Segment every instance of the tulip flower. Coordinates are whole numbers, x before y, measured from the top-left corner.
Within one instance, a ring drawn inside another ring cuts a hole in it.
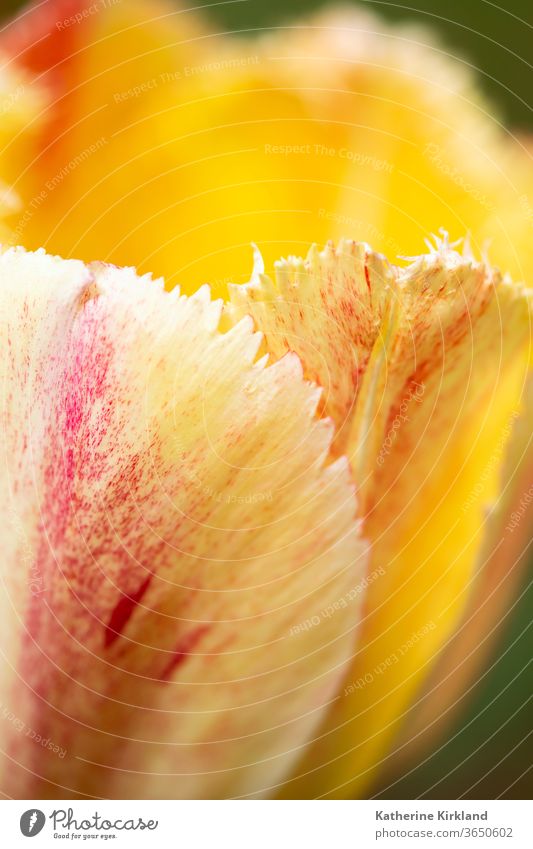
[[[11,796],[75,795],[133,797],[260,795],[277,790],[324,721],[339,723],[325,738],[332,752],[343,726],[336,715],[364,709],[370,693],[374,715],[364,728],[378,727],[412,688],[403,658],[415,679],[456,620],[484,530],[476,509],[457,514],[457,498],[470,488],[502,421],[519,397],[527,367],[530,301],[526,289],[443,245],[401,270],[358,243],[347,243],[279,264],[276,285],[263,274],[259,260],[249,286],[233,288],[222,322],[222,302],[212,302],[206,286],[188,298],[130,270],[8,249],[0,257],[3,347],[4,509],[9,532],[3,579],[3,702],[5,710],[3,791]],[[374,607],[374,628],[358,629],[362,597]],[[359,743],[368,760],[387,734],[385,728]],[[271,354],[271,365],[258,353],[262,343]],[[452,462],[446,447],[457,430]],[[323,382],[323,394],[304,375]]]
[[[53,1],[27,9],[0,35],[3,104],[0,163],[2,230],[0,320],[4,349],[2,392],[4,526],[8,543],[2,566],[1,790],[10,797],[180,798],[366,796],[393,759],[401,764],[460,697],[491,629],[513,595],[528,525],[521,509],[531,470],[531,312],[527,148],[490,121],[469,75],[410,30],[387,30],[373,17],[342,11],[258,38],[218,36],[195,13],[154,3]],[[459,252],[444,234],[419,256],[422,239],[443,224],[471,238]],[[252,278],[246,283],[249,241],[260,241],[268,268],[283,253],[270,276],[257,248]]]

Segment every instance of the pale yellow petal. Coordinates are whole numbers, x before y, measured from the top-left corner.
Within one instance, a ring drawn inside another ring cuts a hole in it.
[[[10,796],[202,797],[268,793],[283,779],[315,731],[338,688],[354,650],[360,594],[355,593],[334,618],[320,615],[323,608],[344,598],[362,578],[365,560],[347,462],[327,460],[333,425],[314,416],[320,391],[302,379],[300,362],[293,353],[268,366],[255,358],[260,339],[247,318],[223,335],[218,329],[221,307],[204,288],[188,299],[130,271],[9,250],[0,255],[0,323],[6,357],[3,366],[4,471],[2,508],[11,525],[3,558],[2,651],[7,658],[0,697],[18,719],[2,726],[2,790]],[[315,627],[299,627],[312,617]]]
[[[228,321],[250,313],[265,332],[265,345],[277,358],[289,350],[298,351],[307,374],[326,386],[325,408],[339,426],[337,449],[347,452],[358,488],[360,512],[372,549],[371,568],[385,572],[368,587],[361,641],[344,690],[334,706],[321,740],[299,769],[309,780],[293,782],[285,791],[289,795],[365,793],[406,712],[438,653],[456,628],[468,600],[484,540],[486,507],[498,496],[500,469],[513,420],[519,415],[530,358],[530,292],[485,264],[449,249],[445,239],[430,253],[403,267],[391,266],[363,244],[344,241],[336,251],[331,244],[322,252],[312,249],[307,260],[290,259],[278,264],[275,282],[258,273],[246,287],[231,287]]]
[[[401,771],[410,768],[425,752],[429,752],[466,707],[477,685],[483,681],[485,669],[495,645],[513,617],[517,597],[524,579],[530,557],[532,530],[529,511],[533,502],[533,443],[531,431],[533,416],[533,380],[529,375],[521,415],[512,416],[492,456],[493,462],[499,465],[501,456],[505,453],[499,484],[499,496],[488,506],[483,542],[479,552],[465,611],[454,633],[443,649],[409,712],[405,715],[384,782],[397,778]],[[472,496],[479,497],[483,490],[485,480],[480,480]]]

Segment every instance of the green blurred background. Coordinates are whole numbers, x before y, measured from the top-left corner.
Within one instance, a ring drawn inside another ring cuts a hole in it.
[[[532,634],[533,586],[530,569],[520,601],[501,626],[499,639],[488,670],[480,678],[469,706],[457,719],[436,753],[380,794],[380,798],[531,798],[533,790],[533,750],[532,743],[533,721],[531,656]],[[533,57],[533,0],[503,0],[505,8],[487,0],[412,0],[406,5],[378,0],[352,0],[351,5],[368,8],[389,20],[414,23],[432,28],[448,51],[476,69],[483,88],[503,121],[518,131],[529,132],[533,129],[532,90],[533,76],[530,61]],[[199,0],[186,6],[203,6],[221,31],[248,31],[272,26],[326,5],[320,0],[252,0]],[[1,0],[0,15],[6,15],[23,5],[15,0]]]
[[[414,23],[432,28],[452,54],[460,57],[477,70],[483,86],[505,122],[524,130],[533,128],[533,115],[531,97],[532,78],[531,69],[533,34],[533,0],[503,0],[499,3],[481,0],[412,0],[404,4],[390,2],[386,0],[290,0],[194,0],[185,4],[187,8],[203,7],[223,31],[247,31],[271,27],[325,6],[350,5],[370,9],[392,22],[399,21]],[[6,16],[24,5],[20,0],[0,0],[0,16]]]

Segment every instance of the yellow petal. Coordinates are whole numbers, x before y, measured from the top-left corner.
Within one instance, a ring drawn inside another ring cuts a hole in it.
[[[305,261],[295,256],[275,263],[275,284],[262,271],[260,255],[256,252],[256,265],[253,277],[248,285],[229,285],[229,303],[225,310],[230,322],[237,321],[249,313],[265,337],[265,349],[278,359],[288,351],[295,351],[305,365],[306,375],[325,389],[322,402],[325,413],[333,418],[337,426],[335,441],[338,451],[346,449],[355,413],[354,398],[358,394],[374,346],[382,331],[382,326],[391,298],[394,272],[384,258],[372,252],[367,244],[342,241],[337,251],[331,241],[321,253],[313,245]]]
[[[24,196],[23,211],[11,216],[14,240],[91,260],[95,255],[123,264],[131,262],[186,281],[190,292],[207,278],[218,292],[245,277],[248,240],[260,237],[269,267],[278,254],[301,250],[301,243],[352,232],[392,255],[418,252],[422,236],[444,223],[459,234],[469,229],[478,249],[487,237],[492,240],[491,258],[520,279],[530,279],[531,175],[524,147],[490,121],[468,74],[410,31],[388,30],[377,19],[351,14],[313,18],[309,25],[256,40],[217,39],[193,14],[140,3],[108,4],[106,10],[60,32],[64,3],[50,2],[3,35],[1,48],[9,53],[17,75],[24,65],[37,95],[48,99],[48,108],[10,148],[21,150],[18,163],[0,162],[10,189]],[[377,691],[366,687],[342,701],[337,714],[350,723],[348,737],[324,738],[324,749],[309,764],[333,760],[327,776],[315,775],[314,793],[347,782],[339,792],[361,792],[400,723],[402,707],[410,701],[425,673],[421,668],[442,645],[463,610],[483,530],[483,506],[496,496],[498,463],[491,465],[480,495],[470,499],[513,414],[519,407],[525,367],[512,306],[505,295],[502,317],[510,343],[501,344],[496,302],[492,297],[487,319],[477,313],[475,291],[470,306],[477,318],[475,366],[469,370],[464,337],[459,360],[442,386],[442,401],[432,410],[435,383],[420,404],[411,394],[407,400],[419,415],[395,443],[387,428],[397,387],[406,379],[401,367],[389,385],[384,360],[402,360],[387,347],[391,339],[413,365],[413,348],[401,314],[389,308],[379,319],[379,334],[358,322],[361,338],[354,339],[356,379],[330,356],[323,407],[343,426],[334,446],[338,454],[351,444],[360,448],[352,459],[372,535],[383,525],[382,555],[395,576],[373,584],[361,669],[383,664],[398,651],[410,622],[427,631],[405,654],[415,671],[389,687],[391,673],[375,675]],[[448,291],[444,308],[450,332],[439,352],[448,351],[454,326],[465,329]],[[431,629],[429,618],[436,593],[447,612]],[[431,292],[426,300],[434,330],[442,316]],[[356,739],[355,758],[333,759],[347,749],[346,739]],[[307,375],[321,370],[305,343]],[[359,297],[343,295],[351,305],[366,312],[362,284]],[[483,361],[491,332],[498,343],[492,357]],[[328,352],[315,327],[310,344]],[[378,272],[389,282],[390,269],[377,257]],[[416,287],[404,300],[409,309],[419,299]],[[363,699],[353,721],[352,696]],[[428,339],[415,335],[420,350],[427,352]],[[382,630],[387,617],[402,624]],[[350,391],[367,402],[351,405]],[[391,440],[382,456],[378,440]],[[412,462],[404,469],[403,450]],[[409,508],[402,513],[402,492]]]
[[[449,249],[445,239],[431,252],[404,268],[392,266],[362,243],[343,242],[336,251],[330,244],[320,253],[313,248],[306,261],[293,258],[278,264],[275,283],[260,273],[245,287],[230,287],[229,321],[250,313],[264,333],[266,346],[277,358],[292,349],[300,355],[307,375],[325,385],[325,409],[339,425],[337,448],[347,452],[355,478],[366,536],[372,541],[372,570],[383,569],[384,574],[368,586],[361,640],[343,692],[333,708],[321,740],[302,765],[301,772],[312,771],[307,781],[290,783],[286,794],[333,793],[343,795],[365,792],[408,707],[441,647],[454,631],[466,603],[482,548],[487,507],[497,497],[499,473],[513,420],[519,415],[530,358],[530,292],[486,265]]]
[[[260,238],[268,268],[278,256],[302,252],[304,245],[350,234],[391,255],[419,253],[425,234],[442,226],[461,235],[469,229],[478,252],[490,238],[492,259],[520,279],[527,279],[532,269],[528,248],[533,190],[529,155],[522,144],[491,119],[468,71],[419,31],[390,29],[377,18],[354,11],[322,14],[262,38],[218,37],[195,12],[140,2],[111,3],[79,24],[66,26],[62,2],[50,0],[9,30],[4,46],[15,65],[26,64],[35,86],[49,99],[39,122],[40,133],[23,167],[12,171],[11,182],[23,196],[30,221],[21,214],[12,218],[15,242],[89,260],[96,257],[165,274],[171,286],[176,278],[191,292],[206,280],[222,295],[228,282],[246,281],[249,241]],[[69,2],[70,13],[87,5]]]
[[[0,240],[6,240],[12,232],[4,220],[22,214],[24,209],[23,201],[13,182],[13,176],[21,171],[35,154],[35,150],[38,143],[33,133],[28,129],[45,104],[45,94],[32,85],[32,78],[22,67],[8,62],[2,54],[0,45],[0,236]]]
[[[260,339],[247,318],[225,333],[218,331],[221,303],[212,302],[205,287],[189,299],[127,269],[93,265],[10,249],[0,255],[0,331],[6,356],[2,366],[2,412],[5,454],[2,475],[4,525],[11,528],[4,541],[0,643],[4,655],[0,699],[14,719],[2,723],[2,791],[9,796],[193,797],[266,794],[281,782],[314,732],[339,686],[353,652],[360,594],[354,592],[333,618],[320,612],[348,595],[362,579],[365,556],[346,459],[328,463],[332,424],[314,417],[320,391],[302,379],[299,359],[292,353],[269,366],[255,358]]]
[[[479,552],[465,611],[457,628],[439,656],[412,708],[405,717],[385,782],[397,778],[401,771],[409,768],[422,753],[433,747],[467,703],[479,681],[479,671],[485,668],[497,639],[512,617],[516,598],[523,581],[525,568],[528,562],[532,532],[528,514],[533,498],[533,461],[531,441],[531,426],[533,410],[533,381],[530,374],[524,393],[522,415],[515,420],[513,415],[503,433],[504,442],[508,440],[499,483],[500,494],[488,511],[482,547]],[[493,456],[497,462],[504,451],[501,439]],[[484,481],[480,481],[476,488],[475,497],[481,493]]]

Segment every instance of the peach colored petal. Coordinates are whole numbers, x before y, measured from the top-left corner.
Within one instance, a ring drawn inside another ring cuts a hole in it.
[[[212,302],[206,287],[189,299],[127,269],[70,261],[9,249],[0,256],[0,330],[6,355],[2,368],[3,465],[2,476],[4,520],[10,523],[2,561],[2,609],[0,643],[4,658],[0,697],[18,721],[3,724],[2,790],[10,796],[203,797],[269,793],[284,777],[315,730],[345,674],[359,619],[357,597],[333,619],[319,616],[323,607],[345,596],[362,577],[366,554],[355,515],[354,490],[345,460],[327,461],[333,425],[314,416],[321,390],[303,381],[299,359],[292,353],[269,366],[255,358],[261,339],[247,318],[225,333],[218,332],[221,302]],[[312,616],[321,618],[316,628],[298,627]]]
[[[484,263],[451,250],[444,239],[430,252],[405,267],[391,266],[365,244],[343,241],[338,248],[312,249],[306,261],[292,258],[277,264],[275,282],[264,276],[258,267],[250,284],[230,288],[229,322],[250,314],[265,333],[265,346],[276,358],[293,349],[302,359],[305,375],[325,386],[324,407],[339,427],[336,448],[347,453],[358,488],[360,514],[372,546],[371,570],[383,569],[385,573],[368,587],[361,641],[343,691],[333,707],[319,744],[308,754],[298,772],[306,777],[288,784],[286,795],[366,793],[404,715],[438,654],[460,622],[483,553],[486,507],[498,500],[500,471],[511,428],[506,425],[519,416],[530,362],[531,292]]]

